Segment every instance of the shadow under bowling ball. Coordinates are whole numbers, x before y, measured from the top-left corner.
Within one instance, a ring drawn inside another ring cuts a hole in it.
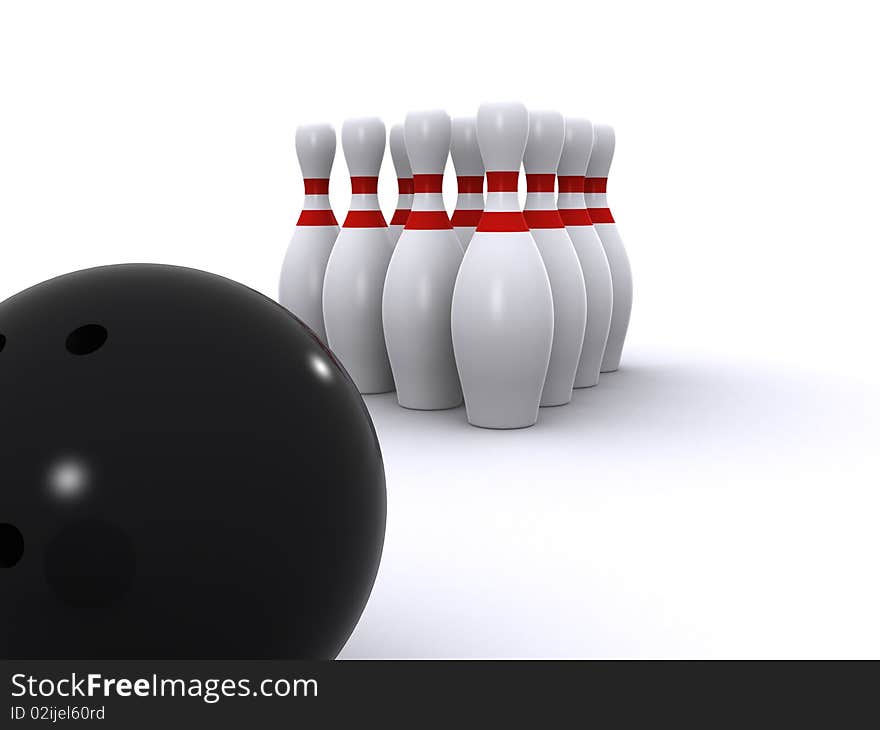
[[[0,656],[7,658],[332,658],[340,651],[361,615],[375,579],[384,540],[386,501],[383,463],[372,422],[354,385],[334,357],[296,317],[264,296],[230,280],[195,270],[159,265],[120,265],[80,271],[38,285],[0,303]]]

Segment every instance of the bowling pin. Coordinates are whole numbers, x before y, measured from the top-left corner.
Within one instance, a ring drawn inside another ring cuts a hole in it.
[[[475,118],[456,118],[452,122],[451,154],[457,177],[458,196],[451,222],[462,244],[463,249],[467,249],[483,211],[484,168],[477,140]]]
[[[607,179],[615,147],[615,136],[613,128],[607,125],[594,125],[594,137],[591,156],[588,165],[585,184],[585,196],[588,212],[604,248],[610,267],[613,289],[613,300],[610,330],[601,369],[603,373],[618,370],[630,318],[633,294],[631,269],[627,253],[607,203],[606,191]]]
[[[587,211],[584,195],[584,177],[592,146],[592,123],[585,119],[565,119],[565,138],[558,170],[558,209],[580,261],[586,286],[587,302],[587,320],[583,347],[575,379],[575,389],[597,385],[611,320],[612,298],[612,283],[610,270],[604,249]]]
[[[549,278],[553,298],[554,328],[550,359],[540,406],[556,406],[568,403],[571,399],[575,376],[581,355],[586,325],[587,309],[585,284],[581,266],[573,245],[559,214],[555,198],[555,180],[564,138],[564,119],[560,113],[551,111],[530,112],[528,139],[524,156],[524,165],[527,182],[527,193],[524,216],[540,252]]]
[[[462,248],[445,210],[442,194],[443,175],[450,148],[451,120],[443,110],[408,113],[405,123],[405,141],[413,171],[414,195],[411,211],[390,262],[385,282],[382,309],[385,337],[399,403],[403,407],[427,410],[451,408],[461,405],[462,395],[453,352],[450,320],[453,288],[462,257]]]
[[[393,164],[396,172],[398,185],[398,198],[397,205],[389,225],[389,234],[392,244],[396,246],[410,212],[413,190],[412,173],[405,144],[403,124],[392,125],[389,135],[389,143]]]
[[[340,229],[329,202],[329,180],[336,149],[336,133],[330,124],[301,125],[296,131],[295,148],[304,179],[305,193],[303,207],[282,265],[279,289],[279,301],[309,327],[326,344],[326,335],[322,304],[322,293],[327,262]]]
[[[352,196],[350,209],[328,260],[324,282],[323,307],[328,345],[341,362],[362,394],[389,392],[393,390],[393,381],[383,333],[381,307],[383,286],[393,247],[379,206],[377,193],[378,177],[385,146],[385,125],[379,118],[358,118],[345,120],[341,135],[344,154],[351,177]]]
[[[554,314],[550,284],[545,267],[519,206],[517,184],[530,122],[526,108],[520,103],[482,104],[477,115],[478,143],[487,174],[488,193],[484,212],[464,256],[455,285],[452,306],[452,337],[469,423],[478,426],[492,428],[515,428],[532,426],[536,421],[552,347]]]

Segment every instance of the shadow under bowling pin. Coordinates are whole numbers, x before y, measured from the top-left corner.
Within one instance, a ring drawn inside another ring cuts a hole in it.
[[[551,352],[554,313],[550,284],[545,267],[519,206],[517,184],[530,122],[526,108],[520,103],[483,104],[477,114],[477,137],[487,176],[488,194],[484,212],[464,256],[455,285],[452,307],[452,337],[469,422],[476,426],[491,428],[519,428],[533,425],[536,421]]]
[[[613,128],[607,125],[594,125],[594,139],[585,182],[585,197],[588,211],[602,243],[610,266],[613,288],[613,303],[610,330],[601,368],[602,373],[614,371],[618,369],[630,319],[633,294],[631,267],[622,239],[607,203],[606,189],[608,176],[615,147],[615,136]]]
[[[342,146],[351,177],[352,194],[351,207],[329,258],[324,281],[323,306],[328,345],[341,362],[362,394],[390,392],[394,389],[382,324],[382,291],[392,248],[386,223],[379,207],[377,192],[378,178],[385,147],[386,134],[384,122],[377,118],[346,119],[342,128]]]

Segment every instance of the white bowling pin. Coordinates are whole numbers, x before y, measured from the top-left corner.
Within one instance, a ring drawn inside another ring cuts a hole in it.
[[[305,196],[302,210],[282,265],[279,289],[279,301],[309,327],[326,344],[326,336],[322,304],[323,283],[328,259],[340,229],[329,202],[329,180],[336,149],[336,133],[330,124],[302,125],[296,130],[295,147],[304,180]]]
[[[451,221],[465,251],[469,244],[483,211],[484,168],[477,139],[475,118],[455,118],[452,123],[451,154],[457,177],[458,196]]]
[[[389,224],[389,235],[393,245],[397,244],[411,209],[413,190],[412,172],[405,143],[403,124],[396,124],[391,127],[389,134],[389,144],[393,163],[397,177],[398,187],[398,198],[397,205]]]
[[[392,249],[385,220],[379,207],[377,192],[378,177],[385,146],[385,124],[378,118],[347,119],[342,128],[342,146],[351,177],[352,197],[350,209],[329,258],[324,281],[323,306],[328,344],[363,394],[388,392],[393,390],[393,380],[387,354],[382,324],[381,306],[383,286]]]
[[[528,112],[522,104],[517,103],[483,104],[477,114],[478,141],[487,174],[488,194],[484,212],[464,256],[455,285],[452,307],[452,333],[455,353],[469,422],[473,425],[492,428],[515,428],[531,426],[536,422],[553,340],[553,304],[549,279],[537,247],[529,231],[518,202],[517,184],[529,127]]]
[[[443,174],[449,153],[451,125],[449,116],[442,110],[408,113],[405,124],[405,141],[413,171],[414,195],[411,211],[388,268],[383,297],[383,319],[385,336],[399,403],[403,407],[427,410],[451,408],[461,404],[462,396],[453,351],[450,321],[453,288],[462,257],[461,247],[444,207],[442,194]]]
[[[584,196],[584,178],[592,145],[592,124],[587,119],[565,119],[565,139],[558,169],[558,208],[581,264],[586,286],[587,302],[587,319],[583,348],[575,380],[575,389],[597,385],[611,320],[612,298],[612,281],[608,262],[602,244],[587,212]]]
[[[527,193],[524,216],[540,252],[548,275],[552,291],[554,315],[554,332],[550,360],[541,400],[541,406],[556,406],[568,403],[571,399],[575,376],[581,355],[586,325],[587,309],[585,284],[581,266],[573,245],[558,211],[555,196],[555,180],[564,138],[564,119],[560,113],[552,111],[538,111],[529,114],[529,133],[523,161],[527,180]]]
[[[627,253],[613,217],[608,207],[606,194],[607,180],[615,147],[615,136],[613,128],[607,125],[594,125],[594,137],[591,155],[586,173],[585,190],[586,204],[595,229],[601,240],[610,266],[613,286],[613,303],[610,330],[601,369],[602,373],[618,370],[631,314],[633,291],[631,268]]]

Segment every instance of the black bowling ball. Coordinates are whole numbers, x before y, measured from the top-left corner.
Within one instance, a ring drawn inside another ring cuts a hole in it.
[[[364,608],[376,576],[384,538],[386,502],[383,462],[371,419],[353,383],[332,355],[294,315],[260,294],[225,278],[190,269],[156,265],[119,265],[80,271],[42,283],[0,303],[0,657],[13,658],[333,658],[343,647]]]

